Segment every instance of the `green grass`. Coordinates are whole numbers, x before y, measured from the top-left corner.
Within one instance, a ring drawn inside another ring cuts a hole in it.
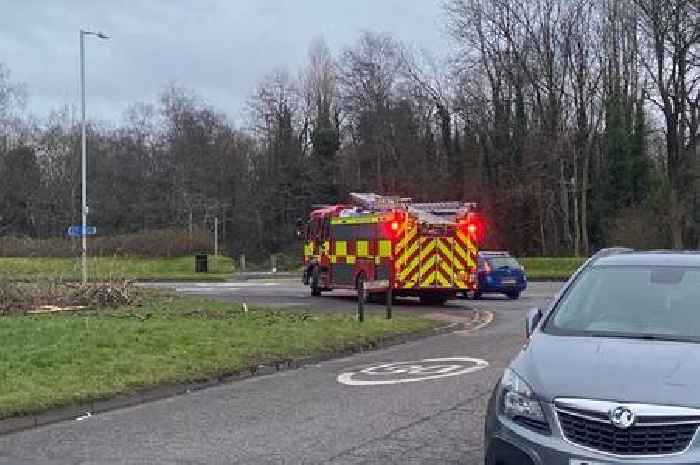
[[[266,362],[299,358],[377,340],[380,336],[417,331],[435,326],[437,322],[409,315],[399,316],[392,320],[386,320],[377,315],[362,323],[355,322],[351,315],[311,314],[257,309],[244,313],[239,304],[216,302],[200,299],[159,296],[143,307],[74,314],[1,317],[0,327],[3,355],[0,359],[0,418],[39,411],[76,402],[99,399],[158,384],[207,379],[213,376],[238,372]]]
[[[102,257],[90,258],[88,267],[90,279],[98,280],[123,278],[155,281],[159,280],[178,281],[222,281],[231,277],[234,266],[233,261],[227,257],[220,257],[215,260],[213,256],[209,256],[209,273],[194,273],[194,256],[173,258],[122,258]],[[0,258],[0,276],[13,280],[31,281],[38,279],[46,279],[61,278],[65,280],[80,280],[80,261],[76,258]],[[536,279],[567,279],[585,259],[570,257],[525,257],[518,260],[525,266],[528,277]]]
[[[231,258],[209,256],[209,273],[194,273],[194,256],[173,258],[103,257],[89,258],[88,265],[89,276],[91,280],[119,279],[123,278],[143,280],[175,280],[221,281],[231,277],[233,270],[233,264]],[[49,279],[60,278],[64,280],[79,280],[81,276],[80,259],[76,258],[0,258],[0,276],[12,280],[32,281],[38,279]]]
[[[541,279],[568,279],[571,274],[585,261],[585,258],[567,257],[526,257],[517,259],[525,268],[528,278]]]

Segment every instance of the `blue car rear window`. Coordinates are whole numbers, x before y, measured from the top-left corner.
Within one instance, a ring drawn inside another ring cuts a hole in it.
[[[492,269],[507,268],[520,268],[519,264],[514,258],[510,257],[488,257],[488,262]]]

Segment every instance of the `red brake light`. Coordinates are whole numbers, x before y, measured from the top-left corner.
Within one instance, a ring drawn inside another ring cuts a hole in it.
[[[462,219],[460,222],[460,228],[464,234],[467,234],[477,247],[481,247],[485,241],[486,235],[486,224],[485,220],[481,215],[474,213],[469,213],[466,218]]]

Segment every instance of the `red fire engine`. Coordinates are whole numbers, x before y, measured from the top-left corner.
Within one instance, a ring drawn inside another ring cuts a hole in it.
[[[474,290],[477,284],[475,275],[478,249],[485,239],[485,224],[474,203],[455,202],[417,203],[405,198],[367,193],[351,193],[352,203],[328,206],[312,211],[309,220],[299,233],[304,239],[304,268],[303,283],[310,286],[312,295],[319,296],[322,292],[337,289],[360,289],[364,286],[371,289],[391,289],[394,296],[418,296],[423,303],[441,304],[458,293]]]

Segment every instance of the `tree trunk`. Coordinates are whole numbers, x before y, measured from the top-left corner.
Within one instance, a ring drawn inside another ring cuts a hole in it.
[[[567,249],[571,246],[572,239],[571,234],[570,219],[569,196],[569,185],[564,175],[564,163],[563,159],[560,159],[560,207],[562,211],[562,225],[563,237],[565,244],[564,244]]]
[[[669,210],[672,245],[673,249],[684,249],[683,241],[684,219],[684,209],[680,197],[674,188],[672,188],[671,193],[670,206]]]
[[[576,164],[574,164],[574,175],[571,180],[572,185],[573,203],[574,232],[574,254],[576,257],[580,256],[580,251],[581,233],[579,217],[579,208],[578,201]]]
[[[587,149],[584,154],[581,193],[581,239],[583,252],[586,256],[589,254],[590,248],[588,232],[588,218],[587,214],[588,206],[588,196],[589,182],[588,175],[590,167],[590,149]]]

